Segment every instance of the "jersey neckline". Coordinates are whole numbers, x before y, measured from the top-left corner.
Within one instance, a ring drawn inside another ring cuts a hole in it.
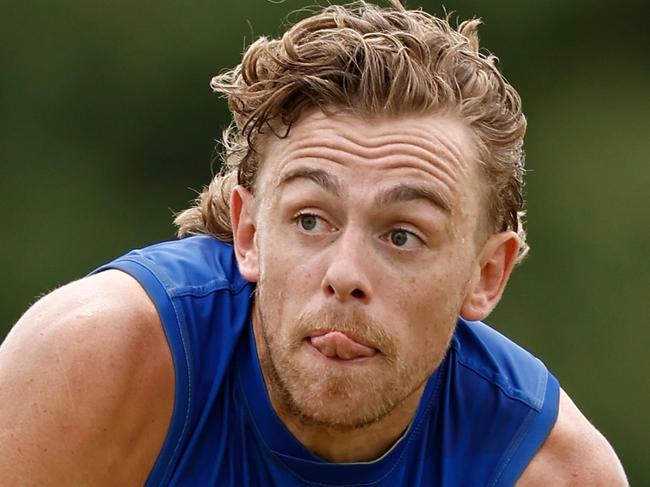
[[[404,434],[384,455],[374,461],[353,463],[333,463],[325,461],[306,448],[287,428],[275,412],[270,401],[259,363],[252,324],[249,317],[248,328],[248,339],[242,340],[238,356],[238,381],[246,409],[254,430],[267,453],[278,460],[296,476],[306,483],[322,485],[331,485],[370,484],[378,482],[390,474],[404,456],[405,452],[420,433],[434,405],[440,386],[440,377],[448,362],[447,356],[428,380],[413,420]]]

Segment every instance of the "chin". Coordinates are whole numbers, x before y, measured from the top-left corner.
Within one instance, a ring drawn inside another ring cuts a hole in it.
[[[408,380],[395,369],[389,370],[379,357],[354,365],[326,358],[316,360],[308,355],[297,358],[289,368],[276,369],[279,389],[283,390],[284,401],[289,410],[305,424],[325,426],[335,429],[355,429],[375,423],[387,415],[420,385],[411,384],[414,376]]]
[[[301,422],[310,425],[326,426],[333,429],[346,430],[359,428],[369,425],[378,421],[388,414],[393,408],[357,389],[354,391],[342,389],[339,383],[328,383],[325,388],[313,387],[292,397],[292,408]]]

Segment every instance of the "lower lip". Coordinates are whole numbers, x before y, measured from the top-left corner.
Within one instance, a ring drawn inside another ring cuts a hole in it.
[[[330,364],[334,364],[346,366],[352,366],[363,365],[376,358],[378,354],[368,357],[360,357],[352,359],[343,359],[335,357],[329,357],[323,354],[316,348],[310,343],[309,339],[305,339],[305,343],[309,354],[315,356],[320,359],[326,361]]]

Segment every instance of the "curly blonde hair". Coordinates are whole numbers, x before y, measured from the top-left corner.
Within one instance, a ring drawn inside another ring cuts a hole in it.
[[[519,261],[529,252],[522,220],[524,214],[523,185],[524,165],[523,142],[526,126],[519,95],[500,72],[497,57],[480,52],[477,30],[481,22],[477,18],[463,22],[454,30],[448,18],[437,18],[421,10],[407,10],[396,0],[390,0],[390,8],[383,8],[361,1],[345,5],[330,5],[291,26],[280,39],[258,38],[244,53],[241,64],[212,78],[211,88],[227,98],[233,121],[223,134],[222,170],[202,192],[192,207],[178,214],[175,219],[179,235],[209,234],[226,241],[233,239],[229,211],[229,196],[234,185],[240,184],[253,192],[261,158],[261,146],[269,133],[284,137],[300,115],[312,107],[326,108],[333,106],[368,115],[379,114],[430,113],[437,110],[449,110],[459,115],[472,130],[478,143],[479,160],[488,188],[487,213],[490,231],[514,230],[521,240]]]

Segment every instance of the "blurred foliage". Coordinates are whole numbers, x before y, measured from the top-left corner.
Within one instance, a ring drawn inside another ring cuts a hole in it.
[[[0,263],[4,275],[0,300],[0,338],[35,298],[132,248],[173,237],[172,212],[183,209],[217,168],[212,147],[227,122],[226,105],[211,94],[208,84],[212,74],[237,63],[243,48],[259,35],[277,35],[288,12],[307,5],[296,1],[277,3],[263,0],[170,2],[160,1],[27,1],[2,3],[0,57],[0,185],[3,220]],[[650,245],[649,190],[650,114],[650,36],[645,22],[650,4],[625,0],[617,3],[549,0],[543,2],[450,0],[445,7],[462,18],[483,17],[482,40],[500,58],[504,71],[522,95],[529,120],[527,143],[530,257],[515,274],[501,306],[488,321],[542,358],[590,419],[608,437],[620,455],[633,485],[650,485],[645,438],[650,436],[649,332],[646,323],[650,293],[648,249]],[[433,13],[444,14],[442,6],[426,1],[424,8]]]

